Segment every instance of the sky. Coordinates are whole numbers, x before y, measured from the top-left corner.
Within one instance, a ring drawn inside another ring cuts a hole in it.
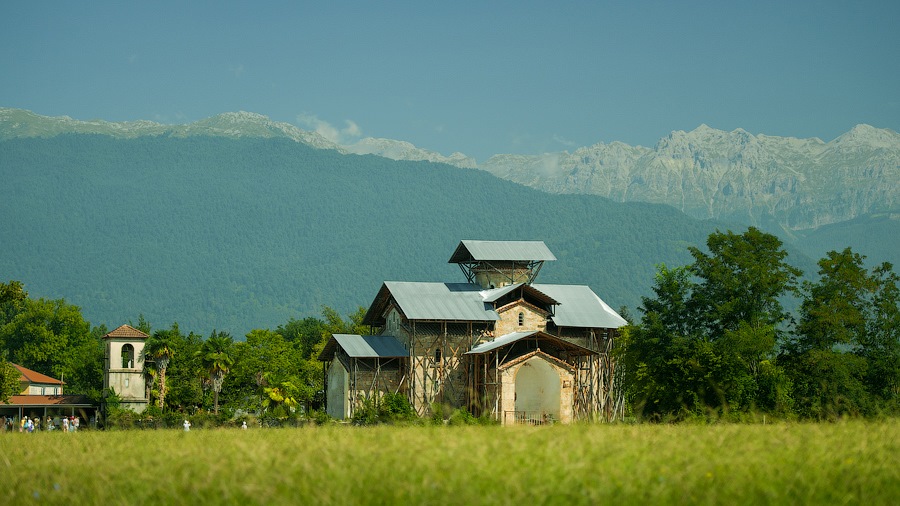
[[[165,123],[188,123],[229,111],[249,111],[320,133],[344,145],[365,137],[397,138],[446,155],[459,151],[482,161],[497,153],[540,154],[617,141],[650,147],[674,130],[692,130],[702,124],[724,130],[742,128],[750,133],[831,140],[860,123],[900,131],[900,11],[899,1],[641,1],[473,1],[288,2],[172,1],[137,2],[4,0],[0,5],[0,107],[23,108],[42,115],[113,121],[149,120]]]

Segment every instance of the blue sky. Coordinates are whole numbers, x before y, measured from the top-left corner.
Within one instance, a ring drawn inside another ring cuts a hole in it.
[[[673,130],[691,130],[703,123],[719,129],[830,140],[861,122],[900,132],[900,2],[895,1],[533,2],[167,2],[57,2],[5,0],[0,6],[0,106],[28,109],[44,115],[115,121],[147,119],[165,123],[186,123],[229,111],[254,111],[308,130],[317,129],[346,144],[363,135],[399,139],[448,155],[458,150],[482,161],[494,153],[542,153],[613,141],[650,146]]]

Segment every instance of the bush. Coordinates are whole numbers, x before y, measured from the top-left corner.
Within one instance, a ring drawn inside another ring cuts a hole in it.
[[[354,425],[365,425],[392,424],[410,422],[416,419],[416,415],[414,410],[405,395],[400,393],[385,393],[380,399],[374,400],[371,398],[364,399],[362,404],[355,412],[352,419]]]

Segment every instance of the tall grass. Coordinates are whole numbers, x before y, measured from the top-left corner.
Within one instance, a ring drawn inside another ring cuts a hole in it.
[[[614,501],[634,504],[900,504],[900,420],[826,424],[679,426],[620,426],[586,425],[539,427],[314,427],[294,429],[87,432],[79,433],[0,434],[0,494],[7,504],[478,504],[596,504]]]

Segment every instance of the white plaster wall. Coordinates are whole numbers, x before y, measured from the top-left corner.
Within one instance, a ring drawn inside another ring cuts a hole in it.
[[[571,423],[574,419],[574,378],[570,372],[551,363],[536,355],[522,363],[504,369],[501,374],[501,388],[500,419],[502,423],[512,423],[512,420],[506,418],[506,413],[516,411],[543,411],[553,415],[556,421],[563,423]],[[531,371],[525,373],[521,391],[517,378],[526,364],[530,364],[526,366],[542,373],[530,379]],[[535,389],[544,393],[534,394]],[[547,373],[548,369],[553,371],[553,374]]]
[[[348,373],[339,360],[333,360],[327,372],[326,413],[330,416],[337,419],[343,419],[349,417],[349,405],[348,401],[349,389],[349,377]]]
[[[515,411],[523,411],[531,413],[542,413],[550,415],[556,420],[560,420],[560,403],[561,379],[557,370],[544,360],[534,357],[525,362],[518,370],[515,381],[516,391]]]
[[[139,404],[146,403],[146,393],[144,373],[144,348],[145,344],[143,340],[125,340],[111,339],[108,343],[108,351],[109,355],[105,381],[105,386],[111,388],[125,401],[133,401]],[[122,349],[125,344],[131,344],[134,349],[134,360],[130,368],[122,368]]]

